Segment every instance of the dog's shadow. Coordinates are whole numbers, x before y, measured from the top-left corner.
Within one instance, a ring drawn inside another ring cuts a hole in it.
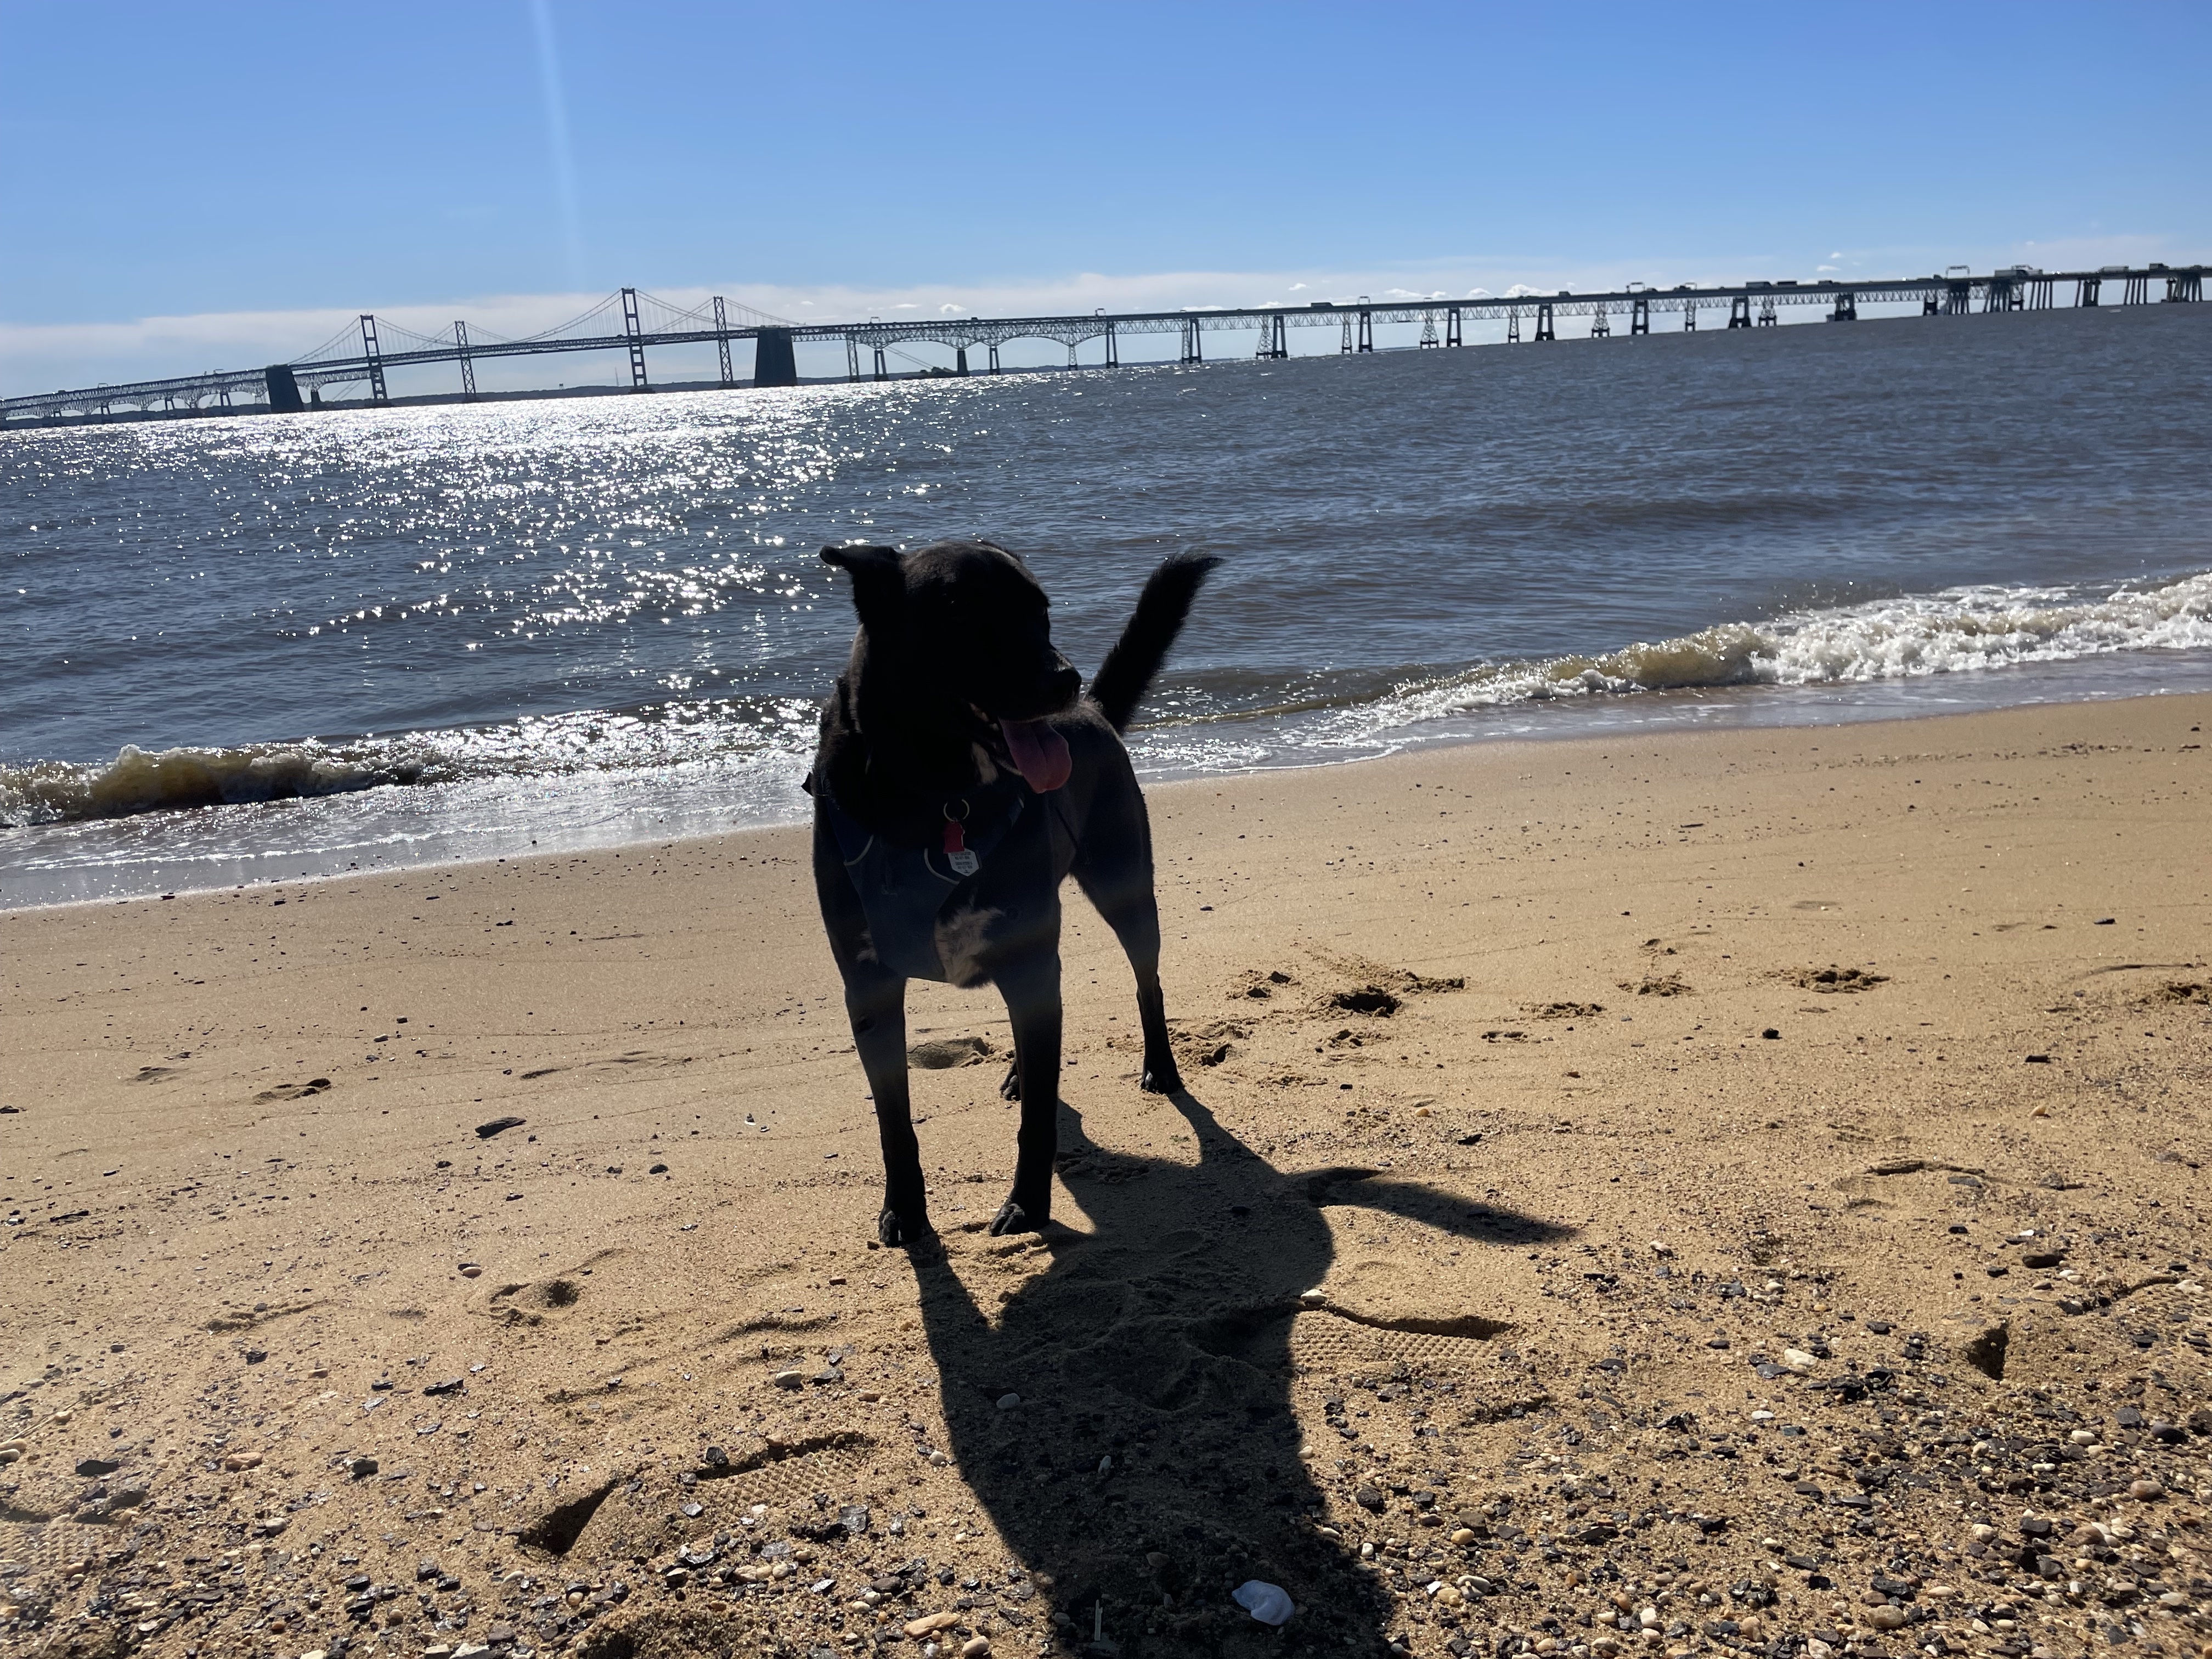
[[[1428,1487],[1424,1467],[1377,1463],[1313,1419],[1311,1452],[1292,1404],[1292,1333],[1303,1293],[1320,1285],[1335,1255],[1323,1205],[1352,1203],[1391,1211],[1479,1245],[1522,1246],[1562,1234],[1555,1225],[1357,1170],[1285,1174],[1245,1146],[1186,1090],[1170,1097],[1196,1135],[1197,1164],[1109,1152],[1091,1145],[1077,1114],[1062,1103],[1060,1176],[1095,1229],[992,1242],[1018,1274],[993,1288],[990,1255],[951,1256],[933,1244],[913,1253],[927,1341],[940,1374],[951,1455],[1028,1578],[988,1581],[972,1591],[976,1613],[1028,1643],[1057,1634],[1066,1650],[1141,1655],[1382,1651],[1393,1602],[1350,1544],[1322,1534],[1316,1476]],[[1249,1578],[1282,1586],[1300,1609],[1281,1632],[1255,1621],[1228,1594]],[[1484,1255],[1470,1251],[1464,1273],[1482,1273]],[[1050,1252],[1041,1273],[1030,1252]]]

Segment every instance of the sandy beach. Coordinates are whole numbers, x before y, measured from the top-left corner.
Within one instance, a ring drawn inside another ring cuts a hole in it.
[[[2200,1206],[2212,1134],[2210,698],[2177,696],[1881,724],[1475,747],[1152,790],[1183,1097],[1139,1093],[1128,972],[1109,934],[1069,890],[1065,1155],[1051,1235],[986,1238],[1012,1165],[1003,1012],[992,997],[918,985],[908,1008],[939,1250],[876,1250],[876,1143],[798,830],[0,916],[0,1650],[91,1656],[951,1654],[1861,1654],[2212,1652],[2212,1424]],[[1230,1599],[1249,1580],[1282,1588],[1298,1609],[1279,1631]]]

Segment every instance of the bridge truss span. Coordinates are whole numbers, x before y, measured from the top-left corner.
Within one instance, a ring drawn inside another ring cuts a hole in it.
[[[1679,317],[1679,329],[1773,325],[1784,307],[1820,307],[1831,321],[1856,321],[1862,306],[1917,306],[1923,316],[2202,301],[2204,267],[2154,265],[2055,274],[2021,265],[1976,276],[1959,269],[1941,275],[1857,282],[1832,279],[1654,289],[1636,285],[1614,292],[1431,297],[1013,318],[958,316],[840,323],[793,323],[717,297],[691,308],[631,288],[618,290],[557,327],[516,339],[456,319],[449,334],[424,335],[368,313],[311,352],[288,363],[0,398],[0,427],[145,414],[293,413],[312,408],[328,387],[366,386],[369,403],[388,403],[391,372],[436,364],[454,368],[460,397],[474,399],[480,366],[491,360],[597,352],[621,354],[634,392],[651,391],[647,350],[669,347],[713,346],[721,386],[736,386],[732,344],[752,343],[755,386],[796,386],[796,344],[842,342],[849,379],[893,379],[888,357],[907,345],[933,345],[955,354],[951,371],[907,357],[916,373],[968,374],[970,352],[982,352],[987,373],[1000,371],[1001,348],[1018,340],[1045,340],[1064,346],[1074,368],[1079,347],[1103,341],[1105,366],[1119,366],[1123,340],[1175,334],[1182,362],[1206,362],[1207,337],[1240,333],[1255,337],[1249,356],[1287,357],[1289,330],[1334,330],[1342,354],[1372,352],[1377,327],[1417,325],[1421,347],[1462,347],[1469,324],[1504,324],[1507,342],[1556,340],[1561,319],[1588,319],[1590,337],[1650,334],[1655,317]]]

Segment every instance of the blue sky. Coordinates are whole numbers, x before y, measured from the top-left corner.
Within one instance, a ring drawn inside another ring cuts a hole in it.
[[[570,299],[629,283],[677,295],[721,291],[785,315],[853,316],[888,307],[1250,302],[1290,291],[1431,289],[1861,273],[2212,258],[2204,112],[2212,92],[2212,8],[2203,4],[1919,8],[1118,6],[599,3],[580,0],[395,0],[378,4],[0,1],[0,386],[10,392],[291,356],[363,308],[415,319],[557,319]]]

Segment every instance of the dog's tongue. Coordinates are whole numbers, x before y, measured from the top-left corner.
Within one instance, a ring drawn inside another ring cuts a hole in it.
[[[1046,793],[1066,785],[1072,773],[1072,760],[1066,739],[1044,720],[1019,720],[1002,719],[999,723],[1012,761],[1033,791]]]

